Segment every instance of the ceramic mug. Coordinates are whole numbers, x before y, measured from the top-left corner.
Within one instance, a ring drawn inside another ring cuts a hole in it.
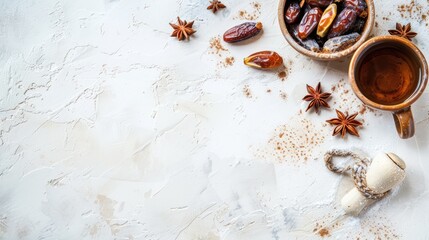
[[[357,49],[352,58],[349,68],[349,79],[353,90],[359,99],[369,107],[392,112],[397,131],[400,137],[405,139],[413,136],[415,129],[411,106],[422,94],[428,82],[428,68],[426,60],[422,53],[411,41],[401,37],[395,36],[378,36],[367,41]],[[401,62],[400,56],[404,56],[405,61]],[[402,69],[411,71],[402,73]],[[402,98],[394,98],[402,94]]]

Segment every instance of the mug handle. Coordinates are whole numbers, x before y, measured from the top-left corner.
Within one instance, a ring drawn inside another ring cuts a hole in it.
[[[393,116],[398,134],[401,138],[405,139],[413,137],[415,131],[413,115],[410,107],[408,107],[395,112],[393,112]]]

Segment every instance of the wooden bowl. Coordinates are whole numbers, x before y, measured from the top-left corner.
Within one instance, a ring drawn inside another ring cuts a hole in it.
[[[280,27],[283,34],[288,43],[297,51],[302,54],[313,59],[325,61],[338,60],[345,57],[350,55],[357,50],[357,48],[363,44],[368,38],[371,32],[374,25],[375,19],[375,13],[374,4],[373,0],[365,0],[367,4],[368,17],[362,32],[360,33],[361,35],[360,39],[354,44],[348,48],[344,50],[337,52],[330,53],[314,52],[305,48],[298,43],[294,39],[289,32],[287,28],[284,15],[285,13],[285,8],[287,0],[279,0],[278,13],[278,18]]]

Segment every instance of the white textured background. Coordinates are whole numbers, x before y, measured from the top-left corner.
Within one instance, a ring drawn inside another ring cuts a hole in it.
[[[0,0],[0,239],[311,239],[321,237],[312,230],[326,227],[330,237],[341,239],[429,239],[429,90],[413,107],[417,130],[416,136],[408,141],[397,138],[391,113],[365,110],[351,91],[346,74],[348,60],[338,63],[314,62],[296,53],[282,37],[277,22],[277,0],[240,1],[224,0],[227,7],[215,15],[205,9],[208,1],[198,0],[80,0],[70,1]],[[380,151],[393,151],[406,161],[408,175],[402,186],[358,218],[346,218],[336,223],[339,199],[350,186],[348,178],[333,174],[325,168],[322,158],[324,152],[334,147],[360,149],[371,157]],[[403,23],[411,22],[418,35],[414,41],[429,57],[429,19],[425,17],[429,8],[427,1],[389,1],[375,0],[377,14],[374,35],[386,34],[399,21]],[[217,51],[209,45],[229,27],[244,22],[246,18],[263,22],[265,28],[261,38],[247,44],[231,45],[221,42],[225,50]],[[350,137],[345,140],[330,136],[332,128],[323,122],[335,115],[334,108],[349,112],[362,111],[357,119],[365,121],[360,138]],[[275,72],[253,70],[243,65],[242,58],[256,51],[268,49],[278,51],[285,59],[287,78],[280,79]],[[315,86],[320,80],[325,90],[332,91],[331,109],[320,114],[304,113],[306,104],[300,100],[305,94],[305,83]],[[196,33],[190,42],[179,42],[169,36],[172,31],[168,23],[176,21],[176,16],[195,21]],[[399,5],[405,3],[411,12],[401,12]],[[224,61],[232,57],[236,60],[232,65]]]

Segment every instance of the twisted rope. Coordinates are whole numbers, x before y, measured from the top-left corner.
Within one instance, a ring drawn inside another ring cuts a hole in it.
[[[377,193],[367,186],[366,178],[366,174],[370,161],[366,158],[362,156],[350,151],[334,149],[334,150],[329,151],[325,154],[324,159],[326,167],[331,171],[337,173],[342,174],[347,172],[351,170],[351,174],[355,185],[358,190],[367,198],[376,200],[381,198],[385,196],[387,192],[383,193]],[[354,164],[346,167],[338,167],[333,164],[333,157],[347,157],[349,156],[354,159]]]

